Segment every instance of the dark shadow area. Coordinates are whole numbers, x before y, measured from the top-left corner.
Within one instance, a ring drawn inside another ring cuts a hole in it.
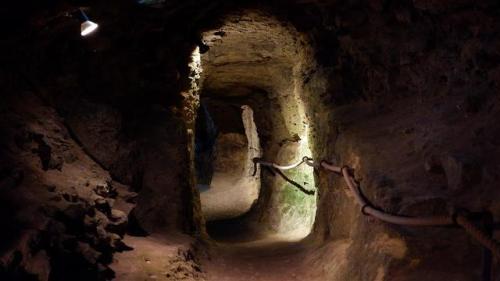
[[[14,244],[20,237],[27,225],[18,218],[19,213],[22,208],[23,195],[16,190],[23,180],[23,172],[10,168],[0,169],[0,218],[4,224],[0,233],[0,255],[4,254],[6,250]],[[9,161],[9,164],[14,163]]]
[[[263,234],[258,232],[255,227],[249,225],[245,215],[240,217],[232,219],[209,221],[206,225],[207,232],[211,238],[219,242],[224,243],[238,243],[254,241],[264,237]]]
[[[201,101],[198,109],[196,123],[195,146],[195,164],[197,184],[203,189],[207,189],[209,187],[212,180],[213,174],[214,148],[218,133],[218,129],[211,115],[205,102]]]

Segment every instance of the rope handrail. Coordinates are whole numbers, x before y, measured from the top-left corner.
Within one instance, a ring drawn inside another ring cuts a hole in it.
[[[414,217],[391,214],[376,208],[364,196],[359,186],[355,181],[354,177],[350,173],[350,169],[347,165],[342,167],[333,165],[324,160],[317,163],[311,158],[306,156],[301,161],[288,165],[280,165],[257,158],[253,158],[254,164],[254,176],[256,172],[256,163],[269,167],[285,178],[286,181],[291,181],[280,171],[294,168],[304,163],[315,168],[321,168],[342,175],[343,178],[349,189],[354,196],[355,200],[360,207],[362,213],[388,223],[407,226],[448,226],[457,225],[461,227],[471,236],[484,247],[491,251],[494,257],[500,262],[500,244],[473,223],[471,219],[463,212],[455,212],[451,215],[445,216]]]
[[[430,226],[451,225],[455,224],[451,216],[442,216],[420,217],[412,217],[397,215],[390,214],[375,208],[374,208],[372,204],[365,199],[359,187],[354,181],[354,180],[350,175],[348,170],[349,168],[345,166],[340,169],[344,179],[350,190],[353,194],[357,202],[361,207],[364,214],[370,215],[378,219],[386,222],[400,225],[421,226]],[[323,168],[326,165],[322,164]]]
[[[261,164],[259,165],[267,167],[273,172],[276,173],[282,177],[282,178],[307,195],[314,195],[316,190],[309,190],[304,187],[295,181],[291,179],[282,172],[284,170],[289,170],[297,167],[306,162],[309,166],[310,161],[313,159],[308,157],[303,157],[300,161],[287,165],[279,165],[275,163],[265,161],[260,158],[253,158],[254,168],[252,176],[255,176],[257,171],[257,164]]]
[[[276,173],[278,174],[285,180],[294,186],[307,195],[313,195],[315,194],[315,190],[309,190],[305,188],[296,182],[287,177],[281,170],[274,168]]]
[[[263,166],[272,167],[281,170],[289,170],[295,168],[308,161],[312,160],[311,158],[307,157],[303,157],[301,160],[291,164],[287,165],[280,165],[272,162],[264,161],[263,159],[259,158],[254,158],[253,160],[254,164],[259,164]]]
[[[332,165],[324,161],[320,161],[320,166],[330,171],[341,174],[357,202],[361,207],[362,214],[369,215],[382,221],[398,225],[415,226],[440,226],[459,225],[471,236],[484,247],[491,251],[494,257],[500,262],[500,246],[497,241],[488,236],[487,234],[478,227],[465,215],[461,212],[456,212],[452,215],[448,216],[412,217],[390,214],[374,208],[372,204],[365,199],[359,187],[355,182],[353,177],[349,174],[349,167],[346,166],[340,167]]]

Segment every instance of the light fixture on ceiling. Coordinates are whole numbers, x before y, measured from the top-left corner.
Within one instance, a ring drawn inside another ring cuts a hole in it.
[[[83,22],[81,25],[81,36],[86,36],[92,33],[98,28],[98,24],[91,21],[90,21],[88,17],[82,9],[80,9],[81,14],[83,18]]]

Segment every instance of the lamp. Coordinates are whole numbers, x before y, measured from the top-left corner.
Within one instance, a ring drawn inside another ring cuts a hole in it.
[[[86,36],[90,34],[95,31],[98,27],[98,24],[91,21],[89,19],[85,13],[81,8],[80,11],[84,21],[81,25],[81,36]]]

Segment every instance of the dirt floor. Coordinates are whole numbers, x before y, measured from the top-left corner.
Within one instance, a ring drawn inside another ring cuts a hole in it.
[[[119,253],[115,256],[114,261],[111,267],[116,273],[116,280],[125,281],[154,280],[162,280],[166,281],[183,280],[189,281],[198,280],[205,280],[200,267],[194,260],[194,256],[190,249],[190,244],[194,241],[186,236],[177,236],[159,237],[155,236],[145,237],[140,237],[126,236],[124,242],[134,250]]]
[[[253,280],[266,281],[309,280],[327,280],[330,276],[337,275],[343,271],[346,259],[346,253],[351,241],[343,240],[321,245],[314,244],[308,239],[302,239],[298,237],[274,234],[252,239],[251,235],[235,231],[228,231],[226,236],[222,235],[221,228],[229,226],[226,221],[217,227],[212,224],[209,229],[217,239],[206,249],[193,253],[195,241],[191,238],[186,236],[150,237],[140,237],[126,236],[124,242],[134,249],[116,255],[115,260],[111,267],[116,273],[116,280],[124,281],[149,280],[162,280],[171,281],[175,280],[232,281],[249,281]],[[206,254],[199,255],[201,251]],[[201,255],[200,259],[194,258]]]
[[[214,219],[233,218],[245,213],[249,210],[257,198],[259,190],[259,186],[250,178],[237,176],[237,177],[227,174],[217,173],[214,176],[211,186],[205,190],[200,190],[200,201],[201,199],[203,213],[206,218]]]
[[[301,239],[293,236],[277,235],[270,235],[257,240],[246,242],[233,242],[219,241],[209,258],[202,261],[202,267],[206,274],[206,279],[212,281],[231,281],[248,280],[271,281],[306,280],[328,280],[335,275],[342,273],[346,259],[346,251],[350,244],[347,239],[321,245],[312,242],[308,239]]]

